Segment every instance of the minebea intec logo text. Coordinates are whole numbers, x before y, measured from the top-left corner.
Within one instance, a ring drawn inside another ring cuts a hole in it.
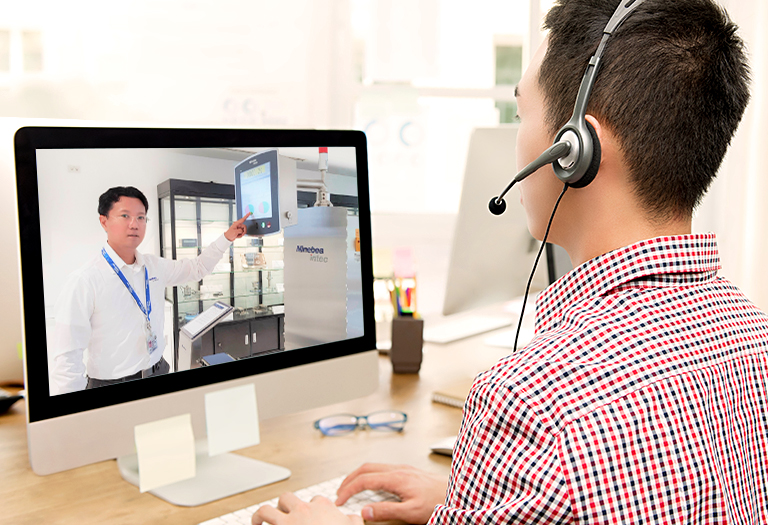
[[[309,259],[311,262],[315,262],[328,263],[328,257],[323,255],[325,250],[321,247],[309,246],[297,245],[296,250],[297,253],[306,253],[311,255]]]
[[[313,246],[308,247],[301,245],[297,245],[296,251],[299,253],[303,253],[320,254],[322,255],[324,252],[323,248],[317,248]]]

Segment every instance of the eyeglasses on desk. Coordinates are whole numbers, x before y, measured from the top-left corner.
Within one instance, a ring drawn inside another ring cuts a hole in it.
[[[314,422],[314,427],[319,430],[326,436],[335,436],[347,434],[352,432],[359,428],[369,428],[375,431],[380,431],[401,432],[407,420],[407,416],[404,412],[398,411],[385,410],[374,412],[365,416],[358,416],[350,414],[342,414],[334,415],[322,418]]]

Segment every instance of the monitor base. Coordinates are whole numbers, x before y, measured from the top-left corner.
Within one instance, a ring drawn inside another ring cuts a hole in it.
[[[289,478],[291,473],[289,469],[236,454],[227,453],[209,457],[206,442],[198,442],[196,448],[196,477],[154,489],[148,492],[177,506],[197,506]],[[117,458],[118,468],[122,477],[131,484],[139,486],[138,457],[134,454]]]

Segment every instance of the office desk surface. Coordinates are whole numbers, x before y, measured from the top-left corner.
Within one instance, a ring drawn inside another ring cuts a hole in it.
[[[261,426],[261,444],[237,452],[247,456],[285,466],[292,471],[292,476],[287,480],[197,507],[189,508],[177,507],[140,490],[122,479],[113,460],[43,477],[32,473],[27,456],[24,404],[18,402],[0,420],[0,523],[25,524],[56,523],[132,523],[193,524],[270,499],[286,491],[297,490],[350,472],[364,462],[404,463],[448,476],[451,459],[430,453],[429,445],[458,432],[462,410],[431,402],[431,394],[435,389],[478,372],[490,366],[509,351],[482,345],[483,335],[446,345],[426,345],[420,374],[393,374],[388,357],[380,357],[380,383],[377,392],[364,398],[264,421]],[[386,433],[363,430],[347,436],[323,437],[311,424],[320,417],[342,412],[364,415],[380,409],[397,409],[408,413],[409,420],[403,433]]]

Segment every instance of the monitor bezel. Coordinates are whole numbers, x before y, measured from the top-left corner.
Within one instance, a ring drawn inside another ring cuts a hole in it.
[[[24,339],[25,375],[28,419],[30,423],[112,406],[138,400],[340,357],[362,353],[375,349],[375,328],[373,312],[373,282],[369,193],[366,137],[363,132],[350,130],[263,130],[241,129],[80,127],[49,127],[23,127],[15,133],[14,141],[19,229],[19,250],[21,270],[22,328]],[[315,346],[255,357],[234,362],[118,384],[96,390],[75,392],[53,396],[49,392],[46,331],[39,328],[45,322],[34,322],[43,312],[44,298],[36,150],[42,149],[118,149],[256,147],[354,147],[356,152],[364,329],[363,336]]]

